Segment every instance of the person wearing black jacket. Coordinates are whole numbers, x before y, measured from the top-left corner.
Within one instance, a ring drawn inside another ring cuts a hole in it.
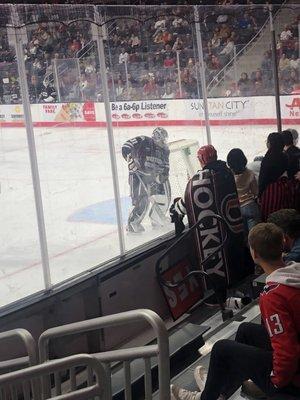
[[[259,177],[259,199],[261,210],[262,221],[267,221],[269,215],[274,212],[284,208],[296,208],[297,195],[296,192],[297,189],[293,181],[288,176],[288,166],[289,168],[288,156],[283,152],[284,146],[283,134],[276,132],[269,134],[267,142],[268,150],[262,161]]]
[[[300,169],[300,149],[295,145],[294,144],[294,140],[292,132],[289,130],[284,130],[283,133],[284,147],[284,151],[288,158],[288,174],[289,178],[294,178],[297,173]]]
[[[287,155],[283,153],[284,147],[283,135],[277,132],[272,132],[274,133],[270,133],[267,139],[267,144],[268,150],[263,159],[261,165],[259,176],[259,197],[261,196],[269,184],[276,182],[288,169],[288,159]]]

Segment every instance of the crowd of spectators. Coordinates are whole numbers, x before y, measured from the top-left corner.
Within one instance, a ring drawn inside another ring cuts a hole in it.
[[[112,100],[124,100],[194,98],[201,96],[201,89],[195,32],[193,8],[184,5],[176,7],[168,7],[158,13],[156,7],[149,9],[145,7],[128,9],[134,19],[114,19],[106,26],[105,51],[110,96]],[[68,25],[52,22],[42,23],[28,26],[27,31],[28,40],[24,50],[30,97],[31,103],[61,101],[61,102],[90,100],[101,101],[102,93],[97,52],[95,43],[92,39],[91,25],[86,22],[79,22]],[[253,38],[264,24],[268,16],[268,6],[258,8],[248,0],[249,7],[232,7],[236,2],[232,0],[218,2],[219,7],[203,6],[201,20],[204,57],[207,85],[211,82],[218,73],[232,58],[235,47],[241,48]],[[278,40],[278,51],[281,88],[282,93],[291,93],[298,82],[299,69],[298,46],[298,24],[294,23],[291,27],[285,27]],[[0,99],[2,103],[20,103],[20,95],[14,51],[5,30],[1,30],[0,73],[3,84],[0,89]],[[266,51],[261,67],[249,77],[244,73],[239,81],[231,85],[226,91],[225,95],[236,96],[260,95],[273,93],[273,81],[270,51]],[[106,17],[110,18],[109,12],[115,12],[115,8],[108,9]],[[143,27],[137,19],[144,20]]]
[[[299,40],[299,31],[300,15],[289,25],[285,25],[283,30],[278,36],[276,47],[277,47],[278,70],[280,90],[280,94],[296,94],[300,93],[300,63]],[[274,85],[271,50],[267,50],[264,54],[260,67],[249,75],[243,71],[239,80],[226,88],[224,96],[251,96],[270,95],[274,93]]]

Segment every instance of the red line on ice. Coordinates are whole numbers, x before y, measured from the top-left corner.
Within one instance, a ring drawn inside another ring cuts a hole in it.
[[[69,249],[63,251],[48,258],[51,260],[78,249],[97,241],[114,233],[118,230],[114,230],[96,238],[84,243],[78,245]],[[42,264],[40,263],[42,262],[36,262],[34,263],[19,269],[11,273],[7,274],[4,275],[0,277],[0,280],[2,280],[12,276],[35,267]]]

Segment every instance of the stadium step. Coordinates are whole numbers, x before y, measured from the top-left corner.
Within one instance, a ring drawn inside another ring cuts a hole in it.
[[[180,371],[184,369],[199,357],[198,349],[204,345],[203,335],[211,328],[208,326],[187,323],[186,325],[173,333],[170,334],[169,339],[171,377],[177,375]],[[131,364],[132,388],[132,398],[136,399],[143,398],[144,392],[144,361],[140,359],[133,361]],[[124,373],[122,369],[112,374],[112,391],[114,400],[119,400],[124,399]],[[158,367],[156,359],[151,359],[152,384],[154,391],[158,386]]]

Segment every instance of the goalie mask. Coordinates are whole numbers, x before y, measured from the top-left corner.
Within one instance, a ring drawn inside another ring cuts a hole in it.
[[[166,143],[168,138],[168,133],[165,129],[161,127],[156,127],[158,128],[155,128],[152,134],[152,138],[157,142]]]

